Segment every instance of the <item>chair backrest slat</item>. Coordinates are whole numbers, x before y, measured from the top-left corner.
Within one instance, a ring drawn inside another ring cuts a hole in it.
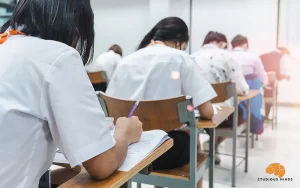
[[[212,84],[212,86],[217,94],[217,97],[210,101],[213,103],[220,103],[225,101],[233,97],[236,97],[236,91],[235,84],[230,82],[224,82],[220,83],[216,83]]]
[[[140,101],[139,105],[133,115],[138,116],[140,120],[143,124],[143,130],[145,131],[158,129],[163,130],[167,132],[180,128],[182,126],[182,122],[180,122],[180,118],[178,110],[178,104],[186,101],[185,95],[179,97],[162,100]],[[120,117],[128,117],[129,113],[134,105],[136,101],[128,100],[123,100],[115,98],[110,97],[106,95],[102,92],[99,93],[100,100],[103,99],[101,103],[102,107],[107,112],[107,116],[112,117],[116,120]]]
[[[99,71],[101,72],[94,72],[88,73],[89,78],[92,84],[106,83],[107,81],[106,73],[103,71]]]

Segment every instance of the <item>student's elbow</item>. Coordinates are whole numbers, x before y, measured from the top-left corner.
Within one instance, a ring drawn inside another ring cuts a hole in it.
[[[106,179],[111,175],[113,174],[111,173],[107,173],[109,172],[104,170],[106,169],[100,169],[96,171],[89,171],[87,170],[88,173],[94,178],[98,180],[102,180]]]
[[[198,108],[201,118],[205,119],[210,120],[213,118],[214,114],[213,106],[212,106],[211,102],[207,102],[203,104],[198,107]]]
[[[104,163],[99,157],[95,157],[95,158],[89,160],[83,163],[83,165],[88,173],[94,178],[100,180],[106,179],[107,178],[113,174],[117,169],[118,168],[117,163],[112,162],[112,161]]]
[[[213,109],[209,109],[211,110],[208,110],[204,112],[203,112],[202,116],[204,119],[211,120],[213,118],[214,114]]]

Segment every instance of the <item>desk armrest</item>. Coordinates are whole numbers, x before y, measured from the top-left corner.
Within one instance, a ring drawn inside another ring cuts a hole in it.
[[[216,128],[224,121],[234,112],[234,108],[232,107],[222,107],[222,110],[219,110],[218,113],[213,116],[212,120],[206,120],[198,119],[198,121],[196,123],[197,128]]]

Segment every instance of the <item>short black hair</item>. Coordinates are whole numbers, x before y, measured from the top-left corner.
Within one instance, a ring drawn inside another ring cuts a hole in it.
[[[140,44],[138,48],[138,50],[145,47],[150,44],[151,40],[158,40],[163,42],[166,41],[177,41],[181,43],[185,42],[188,43],[189,39],[189,32],[188,27],[185,22],[181,19],[177,17],[167,17],[156,24],[147,34],[143,39]]]
[[[278,50],[279,50],[285,55],[290,55],[290,52],[288,48],[284,47],[279,47]]]
[[[237,35],[233,38],[231,44],[233,49],[234,48],[235,48],[245,44],[247,44],[248,47],[249,45],[247,37],[244,36],[239,34],[240,35]]]
[[[1,27],[1,33],[5,32],[8,28],[17,29],[22,28],[21,31],[27,35],[42,38],[42,39],[58,41],[75,48],[76,45],[84,63],[85,64],[92,61],[94,50],[94,15],[91,7],[90,0],[20,0],[17,4],[12,15],[6,23]]]
[[[123,54],[122,50],[120,46],[116,44],[112,45],[109,49],[110,52],[110,50],[115,52],[115,53],[120,55],[121,57]]]
[[[223,33],[210,31],[206,36],[204,40],[203,45],[208,44],[214,42],[222,42],[227,43],[228,41],[226,37]]]

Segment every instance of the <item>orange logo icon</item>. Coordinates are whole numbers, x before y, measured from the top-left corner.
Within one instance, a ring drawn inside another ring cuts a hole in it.
[[[274,175],[279,177],[280,178],[284,177],[285,173],[285,167],[279,163],[273,163],[269,165],[266,169],[266,173],[270,174],[274,174]]]

